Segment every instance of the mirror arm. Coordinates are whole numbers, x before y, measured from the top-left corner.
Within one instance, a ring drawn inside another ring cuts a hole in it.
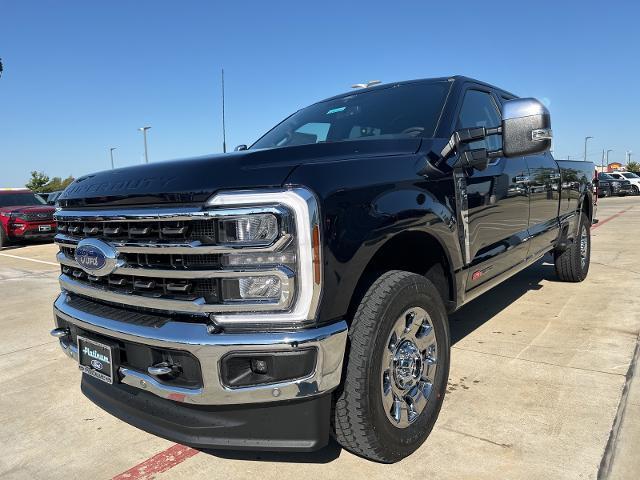
[[[488,136],[502,133],[502,126],[489,128],[481,127],[467,128],[461,129],[453,133],[450,139],[441,152],[442,158],[447,158],[453,151],[458,150],[463,145],[486,138]]]
[[[487,150],[483,148],[479,149],[474,149],[462,151],[459,154],[459,158],[455,165],[456,167],[463,168],[482,170],[486,169],[489,159]]]

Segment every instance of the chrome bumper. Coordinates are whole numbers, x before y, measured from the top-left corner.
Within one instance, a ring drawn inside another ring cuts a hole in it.
[[[207,405],[233,405],[298,399],[315,396],[332,390],[340,383],[343,358],[346,346],[347,328],[346,322],[341,321],[327,326],[296,331],[268,333],[209,333],[205,323],[169,322],[159,327],[150,327],[132,324],[100,316],[77,309],[67,303],[67,294],[63,291],[54,303],[54,315],[85,330],[117,339],[163,348],[187,351],[194,355],[201,364],[203,387],[198,389],[171,387],[160,383],[153,376],[123,367],[119,369],[120,378],[122,383],[148,391],[162,398],[189,403]],[[285,350],[304,346],[318,348],[316,369],[309,377],[283,383],[237,388],[224,387],[220,379],[220,359],[230,352],[250,351],[256,353]],[[68,356],[77,360],[78,354],[76,345],[71,343],[68,338],[62,337],[59,344]]]

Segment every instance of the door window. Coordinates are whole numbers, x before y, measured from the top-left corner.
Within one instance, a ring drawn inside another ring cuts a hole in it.
[[[501,125],[501,116],[493,99],[489,93],[477,90],[468,90],[465,94],[463,102],[458,119],[458,128],[466,128],[481,127],[492,128]],[[492,135],[483,140],[476,141],[469,144],[471,149],[482,148],[486,148],[489,150],[497,150],[501,148],[501,138],[497,135]]]

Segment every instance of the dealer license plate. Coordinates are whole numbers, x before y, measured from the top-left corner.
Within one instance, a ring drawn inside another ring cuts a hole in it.
[[[114,374],[116,367],[114,364],[114,346],[109,345],[81,336],[77,336],[79,369],[85,373],[106,383],[114,384]]]

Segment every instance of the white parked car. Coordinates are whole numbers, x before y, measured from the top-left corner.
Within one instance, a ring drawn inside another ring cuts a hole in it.
[[[632,172],[628,172],[612,172],[608,174],[613,177],[620,180],[626,180],[630,181],[633,189],[634,194],[636,195],[640,194],[640,176]]]

